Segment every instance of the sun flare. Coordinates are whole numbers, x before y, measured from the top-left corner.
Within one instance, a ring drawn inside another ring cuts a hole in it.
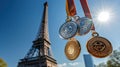
[[[110,13],[106,11],[103,11],[98,14],[98,19],[100,22],[104,22],[104,23],[108,21],[110,17]]]

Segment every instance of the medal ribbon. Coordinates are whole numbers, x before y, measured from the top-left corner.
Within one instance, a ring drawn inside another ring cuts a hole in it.
[[[76,8],[73,0],[66,0],[66,10],[67,16],[72,16],[76,15],[77,11],[76,13]]]
[[[87,0],[80,0],[80,2],[82,6],[85,16],[91,19],[92,19],[92,18],[89,7],[88,6]],[[91,30],[95,30],[94,23],[91,28]]]

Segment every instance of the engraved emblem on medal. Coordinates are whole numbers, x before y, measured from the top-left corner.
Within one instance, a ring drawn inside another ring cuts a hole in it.
[[[111,44],[110,41],[109,42],[106,38],[102,37],[99,36],[98,33],[94,32],[92,35],[93,37],[88,41],[86,46],[89,53],[94,56],[98,58],[102,58],[106,57],[111,54],[113,49]]]

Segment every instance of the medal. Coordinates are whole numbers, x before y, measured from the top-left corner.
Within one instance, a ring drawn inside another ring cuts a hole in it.
[[[93,37],[88,41],[86,46],[89,53],[94,56],[98,58],[102,58],[106,57],[111,54],[113,49],[112,50],[112,46],[110,42],[110,40],[109,42],[106,38],[102,37],[99,36],[98,33],[94,32],[92,35]]]
[[[68,39],[74,37],[76,35],[78,27],[76,23],[72,21],[70,21],[65,23],[60,27],[59,32],[60,36],[64,38],[64,39]]]
[[[75,39],[73,37],[72,39],[68,41],[65,47],[65,53],[66,57],[70,60],[74,60],[79,56],[81,49],[80,43]]]
[[[92,24],[92,20],[86,17],[83,17],[81,18],[77,16],[78,18],[76,19],[76,23],[77,23],[79,28],[78,31],[79,36],[80,35],[84,35],[88,33],[91,29],[93,22]]]
[[[84,17],[80,19],[79,25],[80,29],[79,33],[80,35],[84,35],[88,33],[90,31],[92,24],[92,20],[86,17]]]

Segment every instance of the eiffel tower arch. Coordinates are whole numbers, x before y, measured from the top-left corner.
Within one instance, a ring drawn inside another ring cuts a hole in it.
[[[48,4],[46,1],[44,4],[44,9],[43,13],[42,20],[38,33],[36,39],[33,41],[33,45],[32,46],[26,55],[23,59],[20,59],[19,63],[18,61],[18,66],[16,67],[57,67],[57,63],[55,59],[53,58],[50,45],[51,45],[49,38],[48,29]]]

